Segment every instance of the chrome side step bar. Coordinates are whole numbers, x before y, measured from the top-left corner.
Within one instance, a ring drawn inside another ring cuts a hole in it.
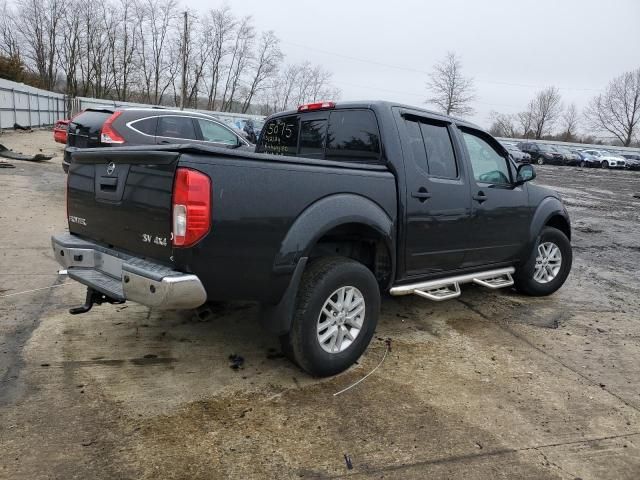
[[[499,269],[462,275],[412,284],[398,286],[391,288],[390,294],[396,296],[414,294],[435,301],[442,301],[455,298],[461,295],[460,284],[467,283],[475,283],[484,287],[492,289],[504,288],[513,285],[514,282],[512,276],[515,271],[513,267]]]

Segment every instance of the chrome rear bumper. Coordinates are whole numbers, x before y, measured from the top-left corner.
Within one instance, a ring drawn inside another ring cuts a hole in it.
[[[51,239],[56,260],[66,269],[69,277],[115,300],[121,301],[128,300],[159,309],[186,309],[198,307],[204,303],[207,298],[205,289],[197,276],[173,270],[169,267],[126,254],[80,238],[71,234],[53,235]]]

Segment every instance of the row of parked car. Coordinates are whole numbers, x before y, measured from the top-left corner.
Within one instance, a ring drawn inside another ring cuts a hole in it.
[[[640,170],[640,154],[628,152],[617,152],[610,149],[595,149],[591,148],[583,149],[571,148],[558,145],[554,145],[531,142],[501,142],[517,163],[535,163],[539,165],[550,164],[554,165],[577,166],[584,168],[606,168],[619,169]]]

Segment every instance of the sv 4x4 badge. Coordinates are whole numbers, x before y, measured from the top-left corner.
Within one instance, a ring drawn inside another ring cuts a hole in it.
[[[152,235],[146,234],[142,234],[142,241],[145,243],[152,243],[161,246],[167,246],[167,238],[165,237],[159,237],[157,236],[153,237]]]

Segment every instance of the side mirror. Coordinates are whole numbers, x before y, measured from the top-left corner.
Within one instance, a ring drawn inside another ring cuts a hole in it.
[[[529,164],[523,164],[518,167],[517,172],[517,177],[516,184],[520,185],[532,180],[536,178],[536,174],[535,170],[533,166]]]

